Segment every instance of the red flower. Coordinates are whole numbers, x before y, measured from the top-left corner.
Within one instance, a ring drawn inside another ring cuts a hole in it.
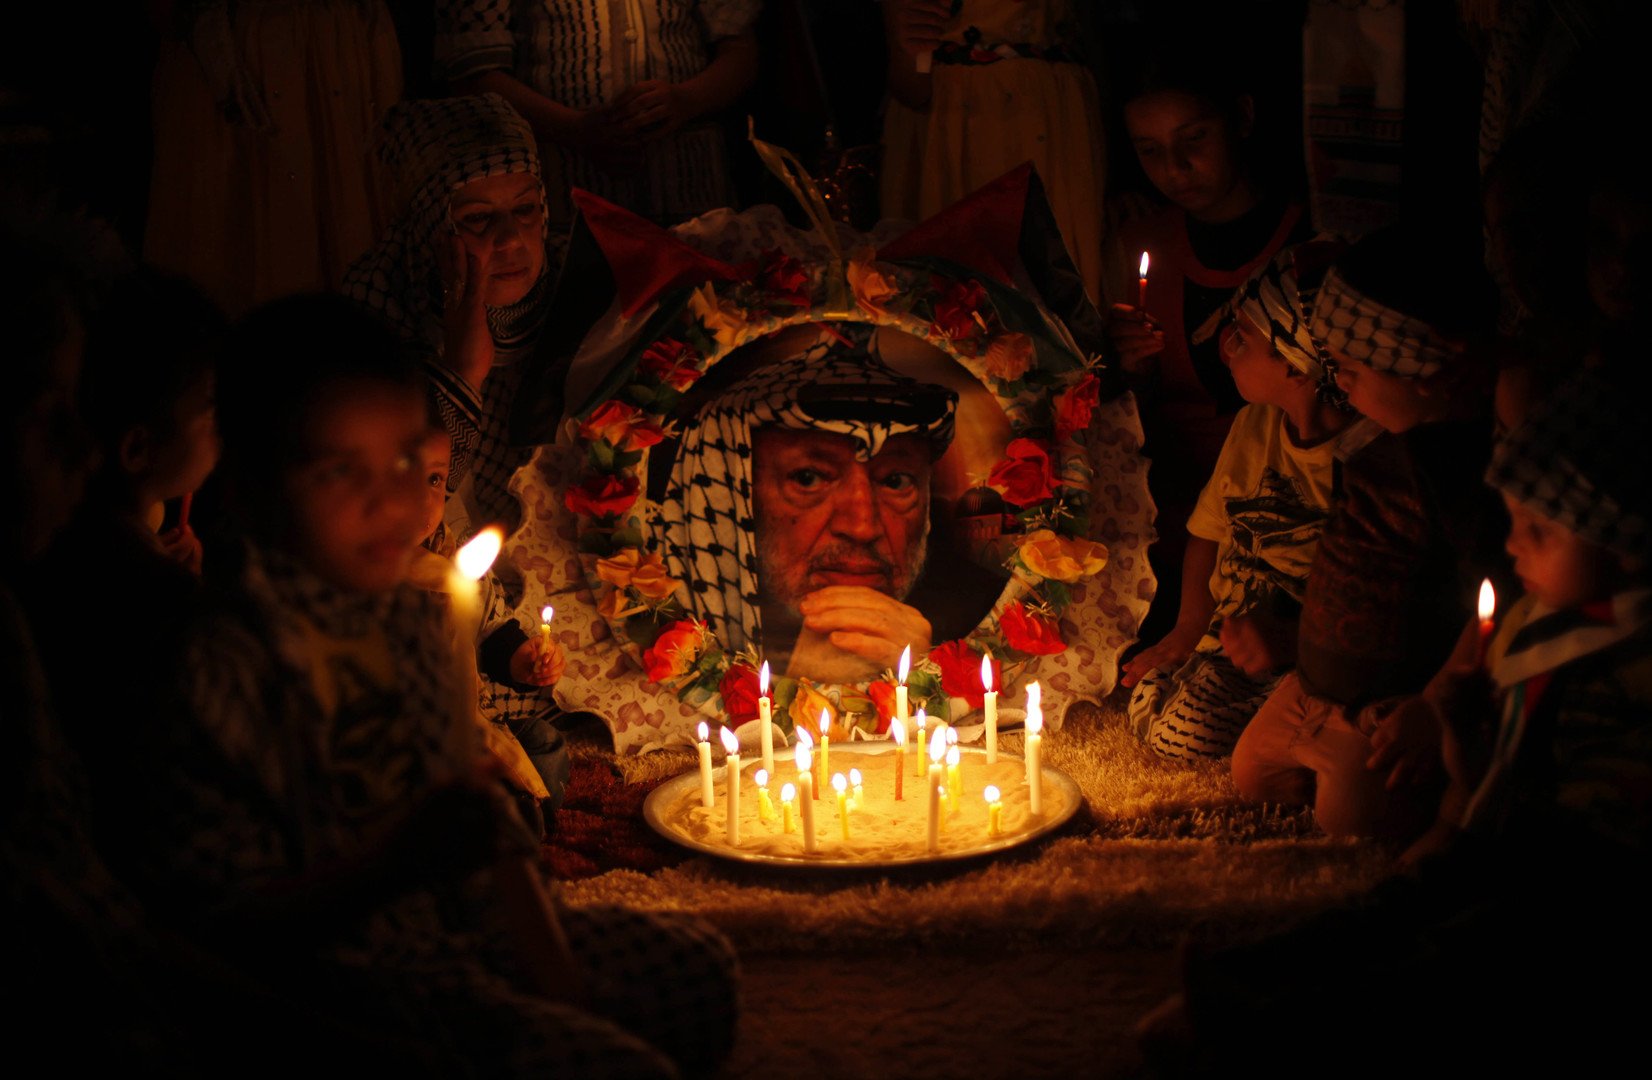
[[[1059,626],[1055,619],[1028,612],[1023,603],[1018,602],[1004,609],[999,618],[1000,629],[1007,645],[1019,651],[1032,655],[1052,655],[1064,651],[1067,646],[1060,634]]]
[[[650,345],[641,356],[639,366],[643,372],[656,378],[679,391],[686,390],[702,375],[701,366],[703,358],[698,351],[685,343],[674,339],[662,339]]]
[[[958,340],[973,337],[985,331],[982,323],[987,321],[978,314],[987,299],[985,289],[979,282],[972,280],[955,281],[933,276],[932,284],[939,294],[934,303],[934,324],[938,331],[950,340]]]
[[[1007,502],[1020,507],[1029,506],[1051,498],[1055,481],[1049,450],[1039,441],[1027,438],[1016,438],[1006,447],[1005,458],[993,467],[988,479],[988,485],[999,492]]]
[[[896,688],[894,683],[880,680],[868,684],[867,693],[875,707],[877,715],[876,733],[881,734],[888,731],[896,710]]]
[[[950,697],[965,698],[974,710],[984,707],[984,687],[981,677],[981,664],[982,654],[974,651],[963,639],[946,642],[932,649],[929,656],[940,667],[942,689]],[[992,662],[995,688],[1001,685],[1001,671],[996,657]]]
[[[652,646],[643,653],[644,669],[650,681],[658,683],[679,677],[690,670],[699,656],[706,632],[706,626],[690,618],[675,622],[659,635]]]
[[[759,693],[758,672],[746,664],[734,664],[729,667],[719,686],[724,711],[731,719],[730,727],[737,727],[741,724],[759,718]]]
[[[1100,381],[1092,372],[1059,396],[1055,404],[1054,430],[1057,440],[1064,440],[1088,427],[1099,399]]]
[[[665,437],[661,427],[635,406],[618,400],[608,400],[597,408],[579,429],[580,436],[589,440],[605,440],[617,450],[628,451],[654,446]]]
[[[567,508],[575,513],[599,518],[622,513],[636,501],[640,487],[638,479],[633,475],[618,476],[598,475],[588,478],[577,487],[571,487],[565,492],[564,501]]]
[[[758,279],[759,287],[769,298],[801,307],[809,307],[811,302],[809,291],[810,284],[809,275],[802,262],[796,258],[786,255],[776,248],[762,253],[763,262]]]

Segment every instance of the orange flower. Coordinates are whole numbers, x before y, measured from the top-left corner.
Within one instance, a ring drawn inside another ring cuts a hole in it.
[[[837,719],[837,711],[823,692],[806,681],[801,681],[788,711],[795,727],[807,729],[818,743],[820,735],[820,716],[824,708],[835,726]],[[839,729],[838,734],[842,736],[846,734]]]
[[[862,309],[874,314],[883,311],[900,290],[896,279],[882,272],[870,261],[856,260],[849,263],[846,270],[846,277],[857,303]]]
[[[994,466],[989,475],[988,485],[1000,493],[1007,502],[1017,506],[1026,507],[1049,499],[1053,494],[1055,479],[1048,449],[1038,441],[1027,438],[1018,438],[1011,441],[1006,448],[1004,459]]]
[[[679,582],[669,576],[661,558],[657,553],[636,548],[627,548],[612,556],[597,561],[598,578],[621,589],[632,588],[645,599],[660,600],[673,594]]]
[[[647,610],[646,606],[630,601],[627,591],[622,588],[609,589],[598,605],[599,613],[611,623],[620,623],[631,616]]]
[[[731,348],[739,342],[745,332],[747,321],[744,310],[734,303],[720,299],[711,285],[707,284],[696,290],[690,297],[689,308],[722,347]]]
[[[1099,399],[1100,382],[1095,374],[1091,373],[1057,397],[1054,412],[1054,426],[1056,439],[1063,440],[1086,429],[1089,425]]]
[[[992,341],[984,354],[983,362],[989,374],[1001,380],[1013,382],[1025,374],[1033,364],[1035,357],[1035,349],[1032,339],[1027,335],[1013,332],[1001,335]]]
[[[644,448],[655,445],[665,436],[661,427],[635,406],[618,400],[608,400],[597,408],[579,429],[580,436],[590,441],[605,440],[617,450],[626,451]]]
[[[1072,582],[1099,572],[1107,565],[1108,551],[1104,545],[1088,540],[1063,537],[1048,529],[1029,533],[1018,549],[1019,557],[1028,570],[1050,580]]]
[[[606,517],[620,514],[630,507],[639,495],[640,482],[634,475],[618,476],[597,475],[588,478],[578,486],[569,488],[564,494],[564,502],[568,509],[574,513],[595,517]]]
[[[1053,619],[1041,615],[1029,613],[1023,603],[1018,602],[1009,606],[1000,614],[999,623],[1005,642],[1012,648],[1031,655],[1052,655],[1064,651],[1067,646],[1061,636],[1058,623]]]
[[[660,634],[651,647],[643,653],[644,669],[650,681],[658,683],[678,678],[692,669],[703,648],[707,630],[706,625],[690,618],[674,623]]]

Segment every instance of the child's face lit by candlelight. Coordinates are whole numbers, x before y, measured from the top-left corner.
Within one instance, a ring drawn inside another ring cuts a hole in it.
[[[1621,562],[1613,553],[1585,539],[1555,520],[1540,515],[1505,494],[1503,498],[1510,515],[1510,529],[1505,548],[1515,561],[1514,568],[1525,590],[1544,604],[1556,609],[1573,608],[1611,595],[1621,575]]]
[[[343,384],[312,407],[305,429],[305,461],[287,471],[283,485],[290,516],[286,545],[314,572],[340,589],[359,592],[386,591],[405,581],[426,517],[428,500],[420,456],[429,435],[425,402],[418,388],[363,381]]]
[[[1240,144],[1251,124],[1251,105],[1249,97],[1239,99],[1237,116],[1225,116],[1212,104],[1189,92],[1164,90],[1145,94],[1128,102],[1124,111],[1128,132],[1145,174],[1164,196],[1200,221],[1219,222],[1231,220],[1251,208],[1255,200],[1243,172]]]
[[[421,450],[420,461],[420,473],[425,499],[425,513],[422,536],[427,539],[436,532],[442,521],[446,505],[448,479],[450,470],[452,441],[447,432],[438,430],[429,434]]]

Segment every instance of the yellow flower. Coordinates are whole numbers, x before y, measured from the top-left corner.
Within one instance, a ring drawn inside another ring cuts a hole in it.
[[[1047,529],[1030,533],[1018,548],[1019,557],[1028,569],[1044,578],[1064,582],[1072,582],[1099,572],[1107,565],[1108,551],[1104,545],[1090,540],[1067,538]]]
[[[815,739],[818,747],[820,735],[820,716],[824,707],[836,727],[837,713],[827,696],[806,681],[801,681],[788,712],[795,726],[808,730]],[[839,735],[845,734],[839,730]]]
[[[847,265],[846,278],[858,304],[864,309],[874,314],[884,309],[899,290],[896,279],[879,271],[871,261],[853,260]]]
[[[599,613],[611,623],[618,623],[635,614],[647,610],[645,606],[630,602],[626,591],[622,588],[616,588],[608,591],[598,605]]]
[[[648,600],[661,600],[673,595],[679,583],[669,576],[661,558],[657,553],[643,551],[637,548],[626,548],[613,556],[598,560],[596,565],[598,577],[622,591],[628,587],[635,590],[638,595]]]
[[[598,577],[602,580],[622,589],[629,585],[641,562],[642,552],[636,548],[627,548],[608,558],[599,559],[596,565]]]
[[[731,348],[738,343],[744,333],[747,322],[743,309],[728,301],[721,300],[711,285],[707,284],[696,290],[690,297],[689,308],[723,348]]]
[[[1019,333],[1006,333],[995,338],[988,347],[983,358],[984,365],[989,374],[1004,381],[1013,381],[1020,378],[1032,366],[1035,356],[1034,344],[1030,336]]]

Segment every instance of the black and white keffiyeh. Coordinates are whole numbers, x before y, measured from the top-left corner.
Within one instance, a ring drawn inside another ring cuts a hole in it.
[[[1644,474],[1650,444],[1644,422],[1632,408],[1633,399],[1593,372],[1585,371],[1571,377],[1518,427],[1498,440],[1486,475],[1486,482],[1538,515],[1558,522],[1592,543],[1637,559],[1652,555],[1652,498]]]
[[[1242,315],[1269,335],[1270,346],[1296,370],[1319,381],[1320,396],[1335,401],[1345,400],[1332,379],[1333,369],[1322,342],[1314,334],[1310,318],[1318,292],[1333,257],[1345,247],[1337,241],[1316,240],[1285,248],[1257,270],[1192,336],[1195,343],[1206,341],[1237,315]]]
[[[905,377],[883,364],[873,345],[874,326],[826,325],[801,353],[751,371],[703,408],[686,427],[666,492],[655,508],[655,533],[662,537],[666,567],[692,594],[691,607],[728,648],[736,650],[761,642],[759,566],[752,484],[753,431],[766,427],[827,432],[852,438],[858,460],[870,460],[893,435],[920,434],[932,442],[937,456],[951,440],[957,399],[952,391]]]
[[[1333,267],[1326,275],[1314,303],[1308,331],[1330,351],[1366,364],[1374,370],[1388,372],[1404,378],[1420,379],[1434,375],[1457,354],[1455,349],[1433,326],[1361,293]]]

